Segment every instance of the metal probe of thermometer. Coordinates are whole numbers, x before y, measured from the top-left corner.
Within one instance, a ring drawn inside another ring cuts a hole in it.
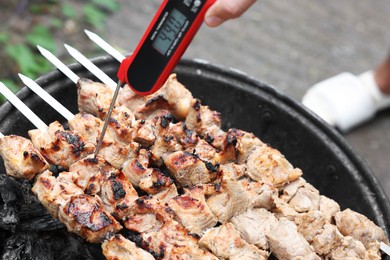
[[[189,45],[203,22],[206,11],[217,0],[164,0],[147,29],[132,55],[126,58],[122,61],[117,74],[119,80],[112,99],[111,103],[94,155],[96,157],[101,147],[102,143],[112,111],[114,107],[121,85],[125,83],[136,93],[140,95],[148,95],[153,93],[161,88],[169,76]]]

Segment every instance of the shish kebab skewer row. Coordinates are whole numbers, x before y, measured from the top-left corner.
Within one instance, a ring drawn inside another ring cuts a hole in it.
[[[120,62],[124,59],[124,56],[122,55],[117,51],[110,45],[107,43],[97,35],[86,30],[85,31],[89,38],[111,55],[115,58]],[[387,251],[388,252],[389,250],[388,246],[384,243],[382,241],[381,245],[381,249],[385,252]]]
[[[63,176],[58,177],[61,179],[63,179]],[[192,244],[191,249],[193,246]],[[40,178],[42,177],[41,175]],[[50,177],[52,176],[47,176]],[[47,184],[47,179],[46,182]],[[60,217],[61,219],[61,214]],[[72,203],[74,203],[73,201]],[[91,239],[90,241],[92,241]],[[79,197],[79,199],[80,199],[80,198]],[[85,202],[84,201],[84,203],[85,203]]]

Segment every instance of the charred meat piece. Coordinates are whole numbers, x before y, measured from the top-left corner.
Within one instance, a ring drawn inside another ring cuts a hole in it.
[[[261,147],[265,145],[262,141],[253,134],[245,131],[232,128],[234,129],[229,129],[225,138],[223,141],[223,146],[221,150],[222,155],[227,158],[224,160],[233,160],[239,164],[245,164],[249,156],[256,148]]]
[[[302,171],[298,168],[294,168],[279,151],[270,147],[266,145],[262,145],[254,149],[249,155],[246,162],[247,168],[247,172],[248,176],[255,180],[259,182],[269,183],[278,188],[282,187],[288,183],[298,179],[302,175]]]
[[[299,233],[295,224],[285,218],[281,218],[275,226],[268,232],[267,236],[269,240],[270,248],[273,253],[279,259],[321,259],[311,248],[309,243]]]
[[[165,164],[168,169],[177,181],[182,187],[186,187],[195,185],[208,183],[212,181],[216,176],[216,172],[210,172],[204,162],[200,160],[197,156],[188,152],[179,151],[171,153],[167,156],[165,160]]]
[[[123,171],[126,176],[135,187],[139,187],[139,181],[149,173],[153,171],[153,169],[149,168],[149,163],[150,157],[151,155],[149,151],[145,149],[140,149],[137,156],[136,157],[126,161],[123,165]]]
[[[122,235],[118,234],[113,236],[108,240],[104,241],[102,244],[103,253],[107,260],[113,260],[151,260],[156,259],[152,255],[141,248],[137,247],[135,243],[125,238]]]
[[[83,190],[81,189],[72,182],[72,178],[71,173],[67,172],[62,172],[57,178],[53,176],[51,171],[47,170],[42,173],[38,175],[34,184],[32,188],[32,192],[37,195],[38,199],[42,204],[49,212],[53,217],[58,218],[58,211],[60,206],[65,204],[65,203],[71,196],[79,194],[83,194]]]
[[[40,173],[49,168],[49,165],[39,152],[36,150],[30,140],[27,139],[20,136],[12,135],[0,137],[0,155],[3,159],[7,175],[14,177],[18,179],[24,179],[31,180],[36,174]]]
[[[91,243],[97,243],[101,242],[103,238],[107,237],[111,234],[116,233],[122,229],[122,227],[109,213],[104,210],[100,200],[96,197],[82,194],[71,196],[65,204],[60,206],[59,213],[58,213],[60,221],[66,225],[68,231],[76,234],[84,238]]]
[[[220,259],[262,259],[268,259],[268,252],[261,250],[253,245],[248,243],[240,237],[240,233],[236,230],[234,228],[233,224],[229,223],[226,223],[216,228],[209,229],[205,234],[199,241],[200,245],[208,249]]]
[[[118,170],[112,173],[101,185],[100,193],[98,194],[102,201],[104,207],[107,212],[110,212],[114,216],[120,219],[128,215],[128,209],[135,200],[138,199],[138,195],[136,191],[130,182],[121,171]]]
[[[150,148],[151,154],[151,159],[155,165],[162,166],[167,156],[176,151],[182,150],[182,146],[178,142],[173,134],[169,133],[169,129],[173,118],[171,114],[163,114],[163,115],[155,117],[153,121],[155,128],[155,133],[156,139],[154,143]]]
[[[117,142],[125,144],[129,144],[132,140],[133,130],[133,126],[135,122],[135,117],[133,113],[127,108],[123,106],[119,106],[114,108],[110,117],[108,125],[107,131],[115,140]]]
[[[201,236],[203,235],[204,231],[215,226],[218,220],[213,214],[208,206],[206,202],[205,195],[202,187],[197,187],[195,186],[185,190],[185,194],[175,197],[167,202],[167,204],[175,213],[180,223],[191,233]]]
[[[109,162],[99,155],[95,158],[91,155],[76,162],[71,165],[68,170],[74,174],[73,182],[78,186],[85,192],[89,184],[94,182],[97,178],[98,174],[103,174],[103,176],[109,176],[111,172],[115,171],[115,169]]]
[[[166,219],[159,230],[154,232],[144,233],[141,234],[143,240],[142,247],[149,252],[156,258],[161,259],[218,259],[209,252],[201,249],[197,243],[198,240],[193,236],[187,233],[189,232],[177,222],[172,219]]]
[[[245,165],[240,165],[233,163],[229,163],[225,164],[221,164],[219,167],[219,175],[224,179],[231,179],[236,181],[245,175],[246,167]]]
[[[362,242],[364,246],[368,249],[372,246],[379,241],[381,241],[388,244],[389,242],[385,235],[383,230],[380,228],[373,222],[363,215],[354,211],[350,209],[346,209],[342,211],[335,214],[335,221],[337,227],[344,236],[350,236]]]
[[[89,154],[93,153],[95,146],[85,141],[83,137],[76,132],[65,130],[59,122],[55,121],[49,125],[49,127],[45,133],[38,129],[30,130],[28,133],[34,146],[45,158],[49,163],[60,166],[66,169],[74,162],[83,158]]]
[[[147,213],[143,214],[136,214],[131,216],[127,216],[124,221],[124,224],[127,229],[130,230],[140,233],[143,233],[156,232],[161,228],[162,224],[161,217],[160,219],[158,215],[151,213]]]
[[[157,168],[155,168],[140,179],[139,186],[141,189],[149,194],[155,194],[160,192],[163,190],[167,189],[173,184],[173,180],[169,177],[165,175]]]
[[[245,212],[232,218],[231,218],[230,222],[234,225],[235,229],[240,233],[242,239],[243,239],[250,244],[253,244],[259,248],[265,250],[269,249],[268,240],[266,236],[275,225],[277,225],[277,220],[273,214],[265,209],[261,208],[254,209],[249,209]]]
[[[163,190],[155,194],[154,195],[155,198],[159,199],[162,203],[166,203],[171,199],[179,195],[175,184],[173,182],[167,189],[163,189]]]
[[[221,129],[221,122],[220,113],[212,110],[207,106],[201,105],[201,101],[197,99],[193,99],[191,102],[191,107],[190,107],[188,115],[185,120],[186,125],[189,129],[193,130],[213,146],[219,149],[221,149],[223,142],[226,137],[226,133]]]
[[[111,164],[115,167],[115,168],[120,169],[123,167],[125,162],[132,158],[135,158],[139,149],[139,144],[132,142],[128,144],[118,143],[119,142],[115,142],[108,146],[106,146],[101,148],[99,152],[99,155],[103,157]]]
[[[110,105],[113,95],[113,91],[105,85],[100,83],[94,82],[88,79],[82,78],[77,82],[78,98],[78,107],[80,112],[84,113],[88,113],[93,115],[103,120],[106,118]]]
[[[134,141],[138,143],[142,146],[147,148],[151,146],[155,142],[156,138],[154,131],[154,126],[150,120],[145,120],[141,119],[143,120],[137,120],[134,124],[133,131],[133,135],[132,137]]]
[[[185,149],[190,148],[192,148],[198,143],[199,139],[195,131],[188,129],[185,123],[181,122],[177,122],[179,123],[174,124],[169,128],[168,133],[169,135],[173,135],[181,146]]]

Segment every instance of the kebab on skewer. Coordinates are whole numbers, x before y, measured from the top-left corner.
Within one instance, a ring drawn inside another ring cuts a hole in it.
[[[187,201],[188,199],[188,197],[178,196],[175,200],[171,200],[170,202],[171,208],[175,208],[175,205],[180,205],[180,203],[176,203],[182,199],[184,200],[182,201]],[[189,197],[190,199],[194,201],[193,199],[197,197],[198,198],[201,198],[202,196],[203,195],[204,197],[204,194],[201,193],[200,197],[198,195],[196,196],[193,195]],[[130,217],[127,222],[128,223],[132,223],[134,222],[130,220],[132,220],[138,215],[134,215],[132,218]],[[210,187],[206,188],[203,187],[202,190],[204,189],[206,190],[210,190]],[[128,224],[129,229],[133,226],[130,224]],[[176,212],[180,212],[179,211],[176,207]],[[202,233],[202,231],[198,231],[198,233]],[[185,221],[185,218],[181,218],[184,219]],[[290,195],[289,195],[290,197],[292,196]],[[184,222],[183,219],[182,222]],[[190,214],[193,215],[195,214]],[[277,249],[276,252],[278,251]],[[194,193],[193,191],[192,193]],[[144,213],[143,215],[145,215]],[[234,174],[233,175],[234,177]],[[199,202],[199,199],[198,200]],[[245,199],[244,200],[245,202]],[[184,214],[185,216],[185,213]]]
[[[247,175],[246,171],[243,173],[239,171],[231,171],[231,168],[239,169],[239,167],[230,167],[225,170],[226,174],[219,178],[220,182],[212,184],[205,184],[201,182],[193,188],[182,195],[174,198],[177,200],[173,202],[173,199],[169,200],[171,206],[176,209],[175,213],[179,211],[177,206],[184,205],[183,203],[180,203],[180,198],[184,202],[192,201],[197,203],[189,203],[194,206],[199,205],[205,205],[203,201],[202,196],[204,196],[207,206],[210,205],[209,201],[214,202],[215,205],[223,205],[218,201],[228,201],[234,206],[228,207],[230,211],[236,211],[230,214],[225,214],[219,215],[226,218],[225,223],[231,219],[231,215],[235,217],[235,216],[239,216],[247,212],[254,205],[261,205],[267,197],[264,198],[252,199],[253,195],[261,195],[261,193],[257,192],[261,186],[256,186],[256,184],[262,185],[262,183],[258,181],[251,181]],[[170,207],[166,208],[162,211],[161,205],[156,207],[156,205],[162,204],[155,200],[151,199],[138,199],[132,207],[134,211],[143,214],[138,214],[138,218],[142,219],[142,215],[147,215],[146,219],[153,219],[153,216],[150,216],[150,214],[155,216],[156,222],[157,227],[159,222],[163,226],[171,227],[165,230],[163,229],[157,232],[153,230],[146,229],[141,235],[144,239],[147,238],[147,241],[153,241],[152,245],[150,244],[141,246],[153,252],[154,256],[162,256],[161,253],[163,253],[160,248],[161,244],[165,246],[165,248],[170,248],[168,251],[169,254],[173,254],[177,253],[179,248],[175,247],[168,241],[161,241],[163,240],[158,238],[162,236],[167,237],[170,233],[177,235],[180,229],[174,221],[173,223],[170,217],[162,216],[158,216],[158,212],[169,211]],[[282,227],[280,232],[275,227],[275,231],[272,233],[279,233],[285,230],[290,230],[283,227],[295,226],[290,223],[294,223],[290,220],[286,219],[286,217],[299,216],[303,215],[304,211],[311,212],[316,209],[315,205],[321,205],[315,202],[313,207],[312,207],[301,209],[297,212],[294,206],[298,205],[297,200],[300,198],[305,198],[304,195],[308,192],[299,192],[300,195],[298,196],[293,192],[289,191],[289,193],[285,196],[283,201],[282,198],[272,198],[274,202],[271,203],[270,210],[271,210],[277,206],[280,212],[275,212],[279,219],[278,221],[283,223]],[[238,154],[237,158],[241,158],[241,160],[245,163],[241,163],[247,168],[246,162],[250,156],[252,151],[245,149],[251,147],[250,143],[251,138],[246,133],[242,132],[238,135],[235,130],[231,132],[235,133],[229,138],[234,142],[227,143],[236,150]],[[275,253],[277,255],[283,256],[285,250],[283,240],[278,238],[273,242],[269,238],[269,242]],[[283,178],[266,178],[260,180],[266,182],[272,188],[267,191],[274,189],[270,183],[273,182],[278,188],[281,192],[283,190],[285,183],[278,181],[281,179],[283,180]],[[281,169],[279,168],[275,170],[275,167],[267,166],[265,173],[273,172],[278,173]],[[130,216],[130,221],[128,221],[128,228],[134,228],[134,225],[132,225],[131,217],[137,217],[137,213],[136,215]],[[182,217],[180,222],[186,222],[183,221],[191,218],[185,218],[185,211],[183,211]],[[203,229],[198,227],[194,229],[202,235],[205,230],[201,230]],[[244,207],[240,207],[237,209],[234,205],[240,204],[236,201],[244,203]],[[244,196],[239,196],[237,199],[236,191],[240,192],[244,191]],[[285,256],[290,257],[294,256],[292,252],[288,252]],[[214,194],[225,199],[226,200],[215,199]],[[275,156],[277,157],[272,157],[274,161],[280,160],[280,156]],[[210,152],[210,149],[204,149],[208,151],[204,156],[209,156]],[[230,236],[224,237],[222,241],[228,242],[230,240],[226,238]],[[235,230],[233,230],[229,233],[233,238]],[[166,156],[161,156],[165,164]],[[285,201],[285,200],[291,201],[295,202],[290,204]],[[317,193],[312,189],[308,189],[313,192],[308,194]],[[247,207],[248,203],[253,203],[251,207]],[[299,252],[293,252],[296,256],[296,253],[300,257]],[[188,222],[187,224],[181,223],[189,228]],[[187,248],[187,253],[189,252],[194,253]],[[183,186],[187,186],[185,184],[179,183],[179,184]],[[186,169],[192,169],[194,168],[183,167]],[[267,236],[268,237],[270,233],[266,232]],[[245,188],[240,190],[240,186]],[[242,253],[238,254],[234,253],[236,255],[242,255]],[[256,140],[253,142],[258,143],[258,141]],[[213,196],[214,200],[210,200]],[[180,251],[181,255],[184,251]],[[257,189],[250,189],[254,187]],[[311,254],[310,251],[306,253]],[[299,237],[300,233],[296,236]],[[214,252],[210,247],[209,249]],[[168,254],[163,256],[167,257]],[[286,198],[290,197],[290,200]],[[148,203],[144,202],[148,200]],[[196,215],[195,213],[190,215]],[[227,229],[231,231],[231,228]],[[185,235],[187,231],[183,233]],[[288,246],[288,240],[286,244]],[[246,249],[246,246],[242,247]],[[216,250],[219,251],[218,247]],[[295,191],[293,188],[291,190]],[[318,200],[313,200],[316,202]],[[289,182],[288,180],[285,182]],[[231,191],[230,193],[227,191]]]

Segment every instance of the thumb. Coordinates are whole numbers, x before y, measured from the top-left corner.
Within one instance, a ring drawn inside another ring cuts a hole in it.
[[[206,13],[205,18],[205,23],[210,27],[215,27],[221,24],[227,20],[240,17],[256,0],[217,0],[215,4],[212,5]]]

